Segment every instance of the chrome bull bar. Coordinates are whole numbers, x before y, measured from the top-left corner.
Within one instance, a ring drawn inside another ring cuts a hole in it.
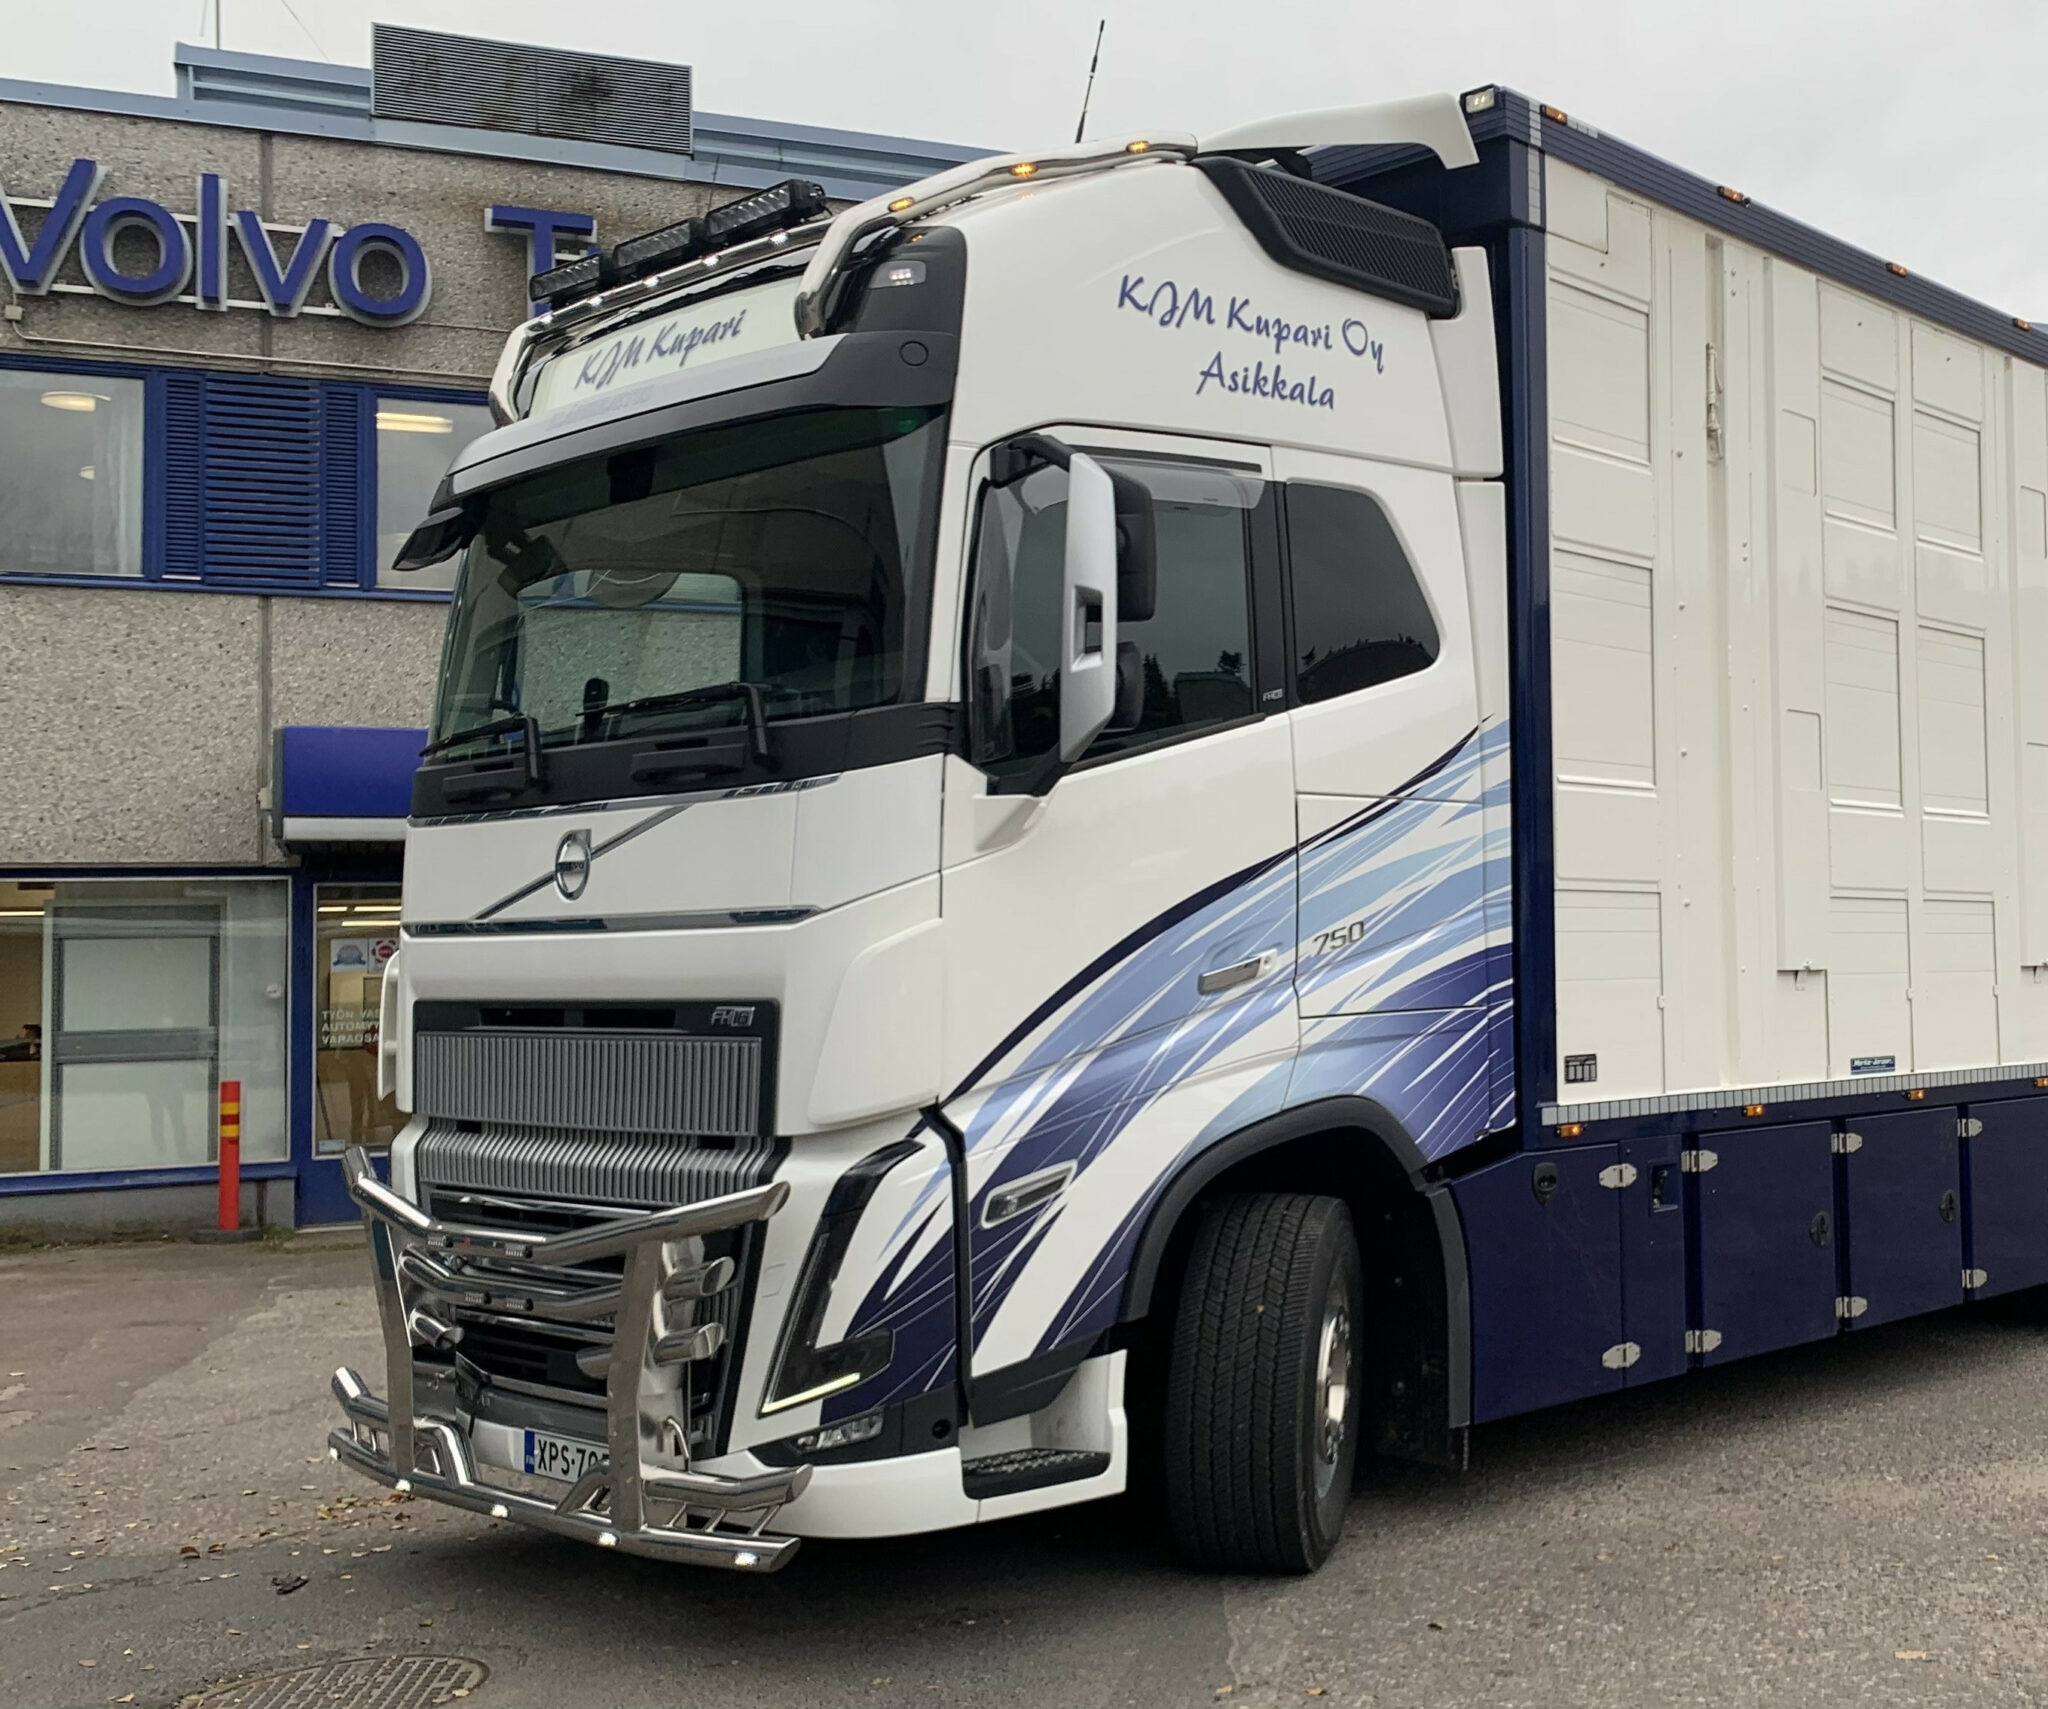
[[[697,1303],[731,1284],[731,1260],[704,1258],[702,1237],[774,1216],[789,1195],[783,1182],[556,1234],[440,1222],[378,1181],[362,1148],[352,1146],[343,1157],[348,1190],[364,1214],[385,1351],[386,1395],[376,1396],[355,1371],[342,1367],[331,1382],[347,1422],[329,1436],[330,1456],[387,1487],[628,1553],[748,1571],[775,1571],[793,1556],[800,1540],[766,1532],[776,1513],[808,1486],[808,1465],[730,1478],[691,1469],[681,1374],[723,1345],[719,1323],[695,1321]],[[472,1440],[460,1419],[420,1413],[415,1398],[415,1354],[451,1350],[462,1332],[436,1312],[479,1304],[498,1314],[556,1323],[612,1319],[612,1345],[586,1349],[577,1362],[590,1374],[605,1376],[606,1460],[555,1502],[480,1478]],[[574,1267],[613,1257],[624,1259],[623,1278],[592,1283]]]

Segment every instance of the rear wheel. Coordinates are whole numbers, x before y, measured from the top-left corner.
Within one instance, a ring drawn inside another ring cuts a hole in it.
[[[1195,1235],[1175,1324],[1166,1409],[1164,1453],[1167,1502],[1176,1542],[1192,1562],[1219,1570],[1304,1573],[1320,1566],[1337,1543],[1348,1502],[1357,1452],[1359,1397],[1360,1267],[1349,1209],[1336,1198],[1298,1194],[1244,1194],[1221,1200],[1206,1209]]]

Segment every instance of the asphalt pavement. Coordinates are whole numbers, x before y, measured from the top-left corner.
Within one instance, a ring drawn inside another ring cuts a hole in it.
[[[2019,1705],[2046,1699],[2048,1332],[2015,1314],[1960,1311],[1477,1431],[1466,1474],[1375,1467],[1361,1484],[1339,1554],[1313,1579],[1266,1581],[1189,1574],[1176,1566],[1139,1503],[1114,1502],[958,1533],[870,1544],[811,1542],[781,1575],[745,1579],[621,1558],[386,1494],[325,1460],[333,1366],[378,1363],[361,1252],[298,1242],[287,1247],[90,1246],[0,1257],[0,1672],[11,1706],[179,1705],[228,1682],[352,1662],[358,1686],[414,1657],[465,1658],[442,1674],[479,1709],[837,1709],[843,1705],[1181,1705],[1580,1709],[1611,1705]]]

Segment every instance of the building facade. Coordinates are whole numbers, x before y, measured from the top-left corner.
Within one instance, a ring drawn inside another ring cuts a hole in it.
[[[153,98],[0,80],[0,1222],[49,1229],[176,1228],[212,1218],[221,1086],[240,1086],[244,1220],[302,1225],[348,1215],[337,1160],[347,1143],[389,1144],[399,1117],[375,1092],[380,966],[395,946],[406,804],[447,610],[447,581],[389,568],[453,455],[491,424],[482,392],[506,332],[526,315],[529,274],[581,248],[659,227],[792,175],[856,200],[970,158],[980,150],[688,112],[688,71],[461,42],[455,64],[506,64],[581,92],[578,109],[539,117],[398,85],[439,38],[380,30],[373,72],[178,47],[176,96]]]

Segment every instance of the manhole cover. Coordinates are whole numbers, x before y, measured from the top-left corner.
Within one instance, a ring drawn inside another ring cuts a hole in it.
[[[488,1678],[488,1668],[473,1659],[441,1656],[412,1656],[363,1659],[281,1673],[218,1687],[191,1701],[204,1709],[430,1709],[465,1698]]]

